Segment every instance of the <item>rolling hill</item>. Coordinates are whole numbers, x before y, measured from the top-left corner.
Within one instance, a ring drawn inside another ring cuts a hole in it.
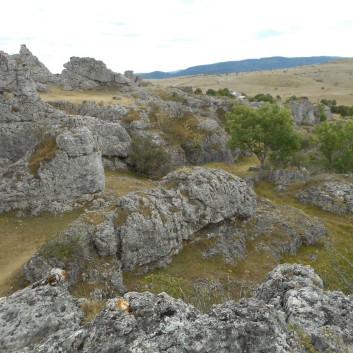
[[[263,70],[268,70],[292,67],[297,66],[312,64],[324,63],[339,58],[334,56],[324,56],[302,57],[289,58],[276,56],[274,57],[256,59],[249,59],[237,61],[233,61],[221,62],[212,64],[195,66],[182,70],[171,72],[156,71],[148,73],[140,73],[141,76],[146,79],[159,79],[193,75],[208,74],[219,74],[230,73],[245,72]]]

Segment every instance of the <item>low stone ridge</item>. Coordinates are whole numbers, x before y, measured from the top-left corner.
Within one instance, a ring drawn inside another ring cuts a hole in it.
[[[49,69],[35,56],[32,53],[25,44],[22,44],[20,50],[19,54],[13,55],[13,58],[20,64],[25,65],[29,69],[30,75],[33,80],[36,84],[37,91],[47,91],[48,89],[47,85],[51,85],[58,84],[59,80],[55,75],[51,73]]]
[[[7,212],[14,209],[28,211],[34,214],[44,211],[59,212],[71,209],[70,205],[88,200],[103,190],[105,177],[101,159],[101,153],[97,148],[95,139],[87,128],[78,128],[76,129],[60,131],[56,136],[48,136],[41,141],[26,156],[2,171],[0,182],[0,213]]]
[[[290,103],[291,110],[294,118],[295,123],[301,125],[313,125],[321,121],[322,117],[320,116],[321,112],[319,111],[318,107],[313,104],[305,97],[301,97],[300,99],[291,100]],[[327,121],[332,119],[331,109],[327,106],[323,106],[322,115],[323,113]]]
[[[312,182],[309,186],[303,188],[297,195],[299,201],[306,204],[311,204],[330,212],[342,214],[353,214],[353,180],[352,176],[347,176],[343,179],[338,177],[330,176],[316,182]]]
[[[105,291],[109,293],[110,289],[124,291],[121,280],[122,270],[131,269],[141,266],[146,270],[150,268],[166,266],[171,261],[171,257],[183,247],[183,241],[188,239],[197,231],[211,223],[217,223],[230,217],[247,218],[254,214],[256,207],[256,195],[241,179],[226,172],[208,168],[196,167],[171,173],[162,179],[158,187],[151,190],[141,191],[128,194],[100,207],[88,211],[59,237],[43,247],[23,268],[25,278],[31,282],[39,280],[51,267],[63,267],[71,273],[69,284],[74,285],[79,281],[87,282],[87,274],[93,271],[85,269],[94,258],[96,267],[100,260],[110,257],[114,264],[110,267],[114,270],[105,276]],[[60,253],[55,249],[61,249]]]
[[[143,80],[134,75],[132,71],[127,71],[125,76],[119,73],[116,73],[106,67],[106,64],[99,60],[87,57],[82,58],[76,57],[71,57],[69,62],[64,65],[65,69],[61,72],[61,83],[66,90],[81,89],[90,89],[102,86],[114,86],[116,87],[133,86],[137,85]]]
[[[159,294],[130,292],[123,296],[128,309],[120,305],[122,298],[109,299],[101,312],[86,324],[80,324],[81,314],[78,308],[78,302],[69,295],[64,287],[59,284],[55,286],[44,285],[34,288],[28,287],[7,297],[0,298],[0,324],[2,328],[0,343],[4,352],[22,353],[91,352],[144,352],[148,353],[169,352],[220,352],[224,353],[267,352],[283,353],[312,351],[323,352],[353,352],[353,296],[346,296],[341,292],[324,291],[321,279],[310,266],[282,264],[275,268],[255,290],[251,298],[242,299],[238,302],[230,301],[213,306],[209,313],[202,313],[191,306],[164,293]]]

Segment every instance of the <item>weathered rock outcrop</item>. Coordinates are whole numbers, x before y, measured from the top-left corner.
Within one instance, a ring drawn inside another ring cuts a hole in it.
[[[13,209],[29,211],[35,214],[47,210],[53,212],[57,212],[70,209],[70,205],[87,200],[92,198],[94,194],[102,191],[104,187],[104,172],[101,160],[101,154],[91,133],[87,128],[79,128],[68,131],[59,132],[57,136],[48,136],[35,146],[33,150],[23,158],[3,170],[0,180],[0,213],[9,211]]]
[[[51,85],[59,83],[59,78],[52,74],[46,66],[35,56],[31,52],[24,43],[21,47],[19,54],[12,55],[18,63],[24,65],[29,69],[30,75],[33,80],[36,84],[37,91],[47,91],[47,85]]]
[[[40,99],[38,95],[36,90],[36,86],[30,74],[29,68],[24,64],[18,64],[15,59],[2,51],[0,51],[0,92],[2,96],[6,92],[10,92],[21,99],[28,100],[32,102],[36,102]]]
[[[99,259],[110,256],[114,264],[114,271],[104,279],[108,287],[122,289],[121,283],[112,277],[115,270],[115,276],[121,277],[121,269],[131,269],[141,266],[146,269],[166,265],[171,261],[172,255],[177,253],[183,246],[183,241],[191,237],[194,233],[210,223],[217,223],[230,217],[247,218],[254,214],[256,206],[256,198],[254,192],[240,179],[228,173],[219,170],[197,167],[171,173],[163,178],[158,187],[150,190],[131,193],[119,198],[112,203],[87,212],[58,238],[45,246],[24,266],[24,274],[26,279],[32,282],[37,280],[52,267],[65,267],[71,274],[69,281],[70,285],[74,285],[78,280],[83,281],[88,280],[82,277],[82,272],[91,259],[96,258],[96,267]],[[61,252],[69,256],[58,254],[54,249],[69,249]],[[88,270],[84,270],[87,277]]]
[[[223,255],[226,262],[233,264],[239,260],[247,257],[246,244],[250,245],[253,250],[260,254],[267,254],[271,256],[275,262],[279,262],[281,255],[287,253],[296,254],[297,248],[303,245],[313,245],[318,243],[323,237],[327,235],[327,231],[325,227],[319,219],[306,215],[297,208],[285,205],[277,205],[266,199],[258,197],[256,213],[248,220],[241,222],[237,219],[231,218],[216,224],[212,224],[201,231],[207,234],[208,238],[214,238],[212,245],[206,247],[202,252],[205,257],[213,256],[219,254]]]
[[[272,170],[268,176],[268,181],[276,185],[283,185],[283,186],[294,183],[301,182],[309,180],[310,176],[309,171],[305,168],[301,168],[303,169],[278,169]]]
[[[136,77],[131,71],[127,71],[127,76],[114,72],[106,67],[106,65],[102,61],[87,57],[83,58],[75,57],[71,57],[69,62],[64,65],[65,69],[61,72],[61,83],[65,89],[69,90],[76,89],[90,89],[102,86],[111,86],[120,87],[138,85],[141,80]]]
[[[5,298],[0,298],[0,324],[2,328],[1,345],[4,352],[22,353],[91,352],[144,352],[148,353],[169,352],[219,352],[226,353],[265,352],[284,353],[313,351],[324,352],[353,352],[353,296],[346,296],[340,292],[328,292],[323,290],[322,282],[310,266],[283,264],[274,269],[254,292],[253,297],[235,302],[231,301],[214,306],[208,314],[203,314],[191,306],[164,293],[156,295],[147,292],[141,293],[131,292],[124,295],[129,305],[128,311],[119,308],[119,298],[109,299],[104,308],[96,317],[86,324],[79,326],[81,316],[73,298],[66,293],[65,287],[45,285],[34,288],[28,287]]]
[[[304,186],[303,190],[299,192],[297,196],[299,201],[306,204],[311,204],[319,207],[327,211],[342,214],[349,214],[353,213],[353,178],[349,176],[343,177],[337,177],[331,176],[329,177],[323,177],[318,180],[313,180],[309,186]]]
[[[301,125],[313,125],[321,121],[322,117],[320,115],[324,116],[327,121],[332,119],[331,111],[329,107],[325,106],[322,107],[322,111],[316,106],[311,103],[306,97],[302,97],[299,99],[291,100],[290,103],[291,110],[294,118],[295,123]]]

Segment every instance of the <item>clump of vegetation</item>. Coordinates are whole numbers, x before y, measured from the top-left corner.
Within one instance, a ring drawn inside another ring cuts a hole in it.
[[[168,170],[168,166],[169,156],[164,147],[156,145],[152,140],[152,138],[148,136],[144,137],[136,135],[132,137],[132,149],[130,155],[130,162],[132,167],[136,172],[147,175],[154,178],[165,174]]]
[[[272,95],[268,94],[266,94],[260,93],[262,94],[258,94],[253,97],[248,97],[248,100],[251,102],[262,102],[275,103],[275,100]]]
[[[194,92],[194,94],[199,95],[203,93],[202,89],[200,88],[196,88]]]
[[[228,88],[221,88],[216,91],[215,90],[210,88],[206,91],[206,95],[213,96],[234,97]]]
[[[43,138],[44,139],[34,147],[34,151],[30,157],[28,162],[28,166],[31,173],[36,176],[40,167],[41,163],[45,163],[49,162],[55,158],[56,154],[57,145],[55,136],[48,135]]]
[[[104,306],[106,302],[106,300],[98,300],[88,299],[81,304],[80,307],[84,314],[83,323],[87,323],[91,321],[96,315],[100,313]]]
[[[130,123],[134,121],[139,120],[139,113],[138,111],[134,109],[130,109],[128,113],[127,114],[123,116],[121,120],[126,123]]]

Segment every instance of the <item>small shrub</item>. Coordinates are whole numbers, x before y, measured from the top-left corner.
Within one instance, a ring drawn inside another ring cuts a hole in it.
[[[155,145],[150,137],[143,137],[135,135],[132,139],[132,151],[130,155],[130,162],[134,170],[139,173],[147,175],[151,177],[158,177],[164,174],[168,171],[168,164],[169,156],[164,147]]]
[[[213,89],[209,89],[206,91],[206,95],[215,96],[216,96],[216,91]]]
[[[199,95],[203,93],[201,88],[196,88],[194,92],[194,94]]]

